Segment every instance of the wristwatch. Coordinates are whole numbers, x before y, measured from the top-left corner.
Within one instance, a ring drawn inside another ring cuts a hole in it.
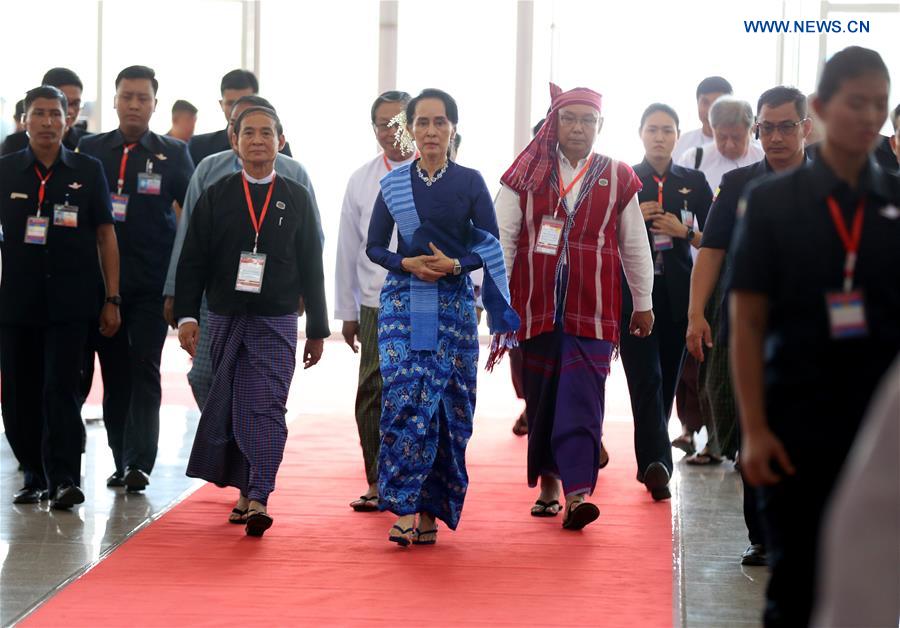
[[[122,302],[122,299],[120,295],[114,295],[112,296],[108,296],[105,301],[108,303],[118,306],[120,306]]]
[[[689,243],[692,242],[695,236],[695,231],[691,228],[689,227],[687,232],[686,239]]]
[[[454,264],[453,271],[453,275],[456,276],[460,275],[462,271],[461,265],[459,259],[453,259]]]

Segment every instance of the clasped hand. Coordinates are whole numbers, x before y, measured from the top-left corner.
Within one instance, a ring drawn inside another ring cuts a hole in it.
[[[640,204],[640,206],[644,220],[651,223],[650,230],[652,234],[668,235],[672,237],[685,238],[687,233],[687,228],[674,214],[664,211],[656,201],[647,201]]]
[[[432,251],[432,255],[424,255],[413,257],[407,257],[402,260],[402,266],[404,269],[423,281],[434,282],[446,275],[452,273],[455,265],[454,260],[445,255],[440,249],[430,242],[429,245]]]

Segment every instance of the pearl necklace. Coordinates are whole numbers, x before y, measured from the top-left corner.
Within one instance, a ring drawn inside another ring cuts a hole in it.
[[[435,182],[442,178],[448,167],[450,161],[445,161],[443,166],[433,177],[429,177],[425,174],[423,172],[418,161],[416,163],[416,168],[419,178],[425,183],[427,187],[431,187]]]

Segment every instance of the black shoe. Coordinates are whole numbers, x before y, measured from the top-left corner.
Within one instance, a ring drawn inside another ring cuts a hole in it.
[[[115,472],[109,476],[106,481],[106,486],[112,488],[124,487],[126,486],[123,475],[118,473],[119,472]]]
[[[17,504],[38,504],[40,501],[48,499],[48,491],[45,489],[28,487],[26,486],[19,490],[15,495],[12,503]]]
[[[68,485],[58,487],[51,502],[51,508],[58,510],[67,510],[71,508],[75,505],[83,503],[85,499],[84,495],[80,488],[72,485]]]
[[[644,484],[650,492],[652,497],[655,501],[659,501],[671,498],[671,494],[668,485],[670,478],[670,474],[667,468],[661,462],[654,462],[649,465],[643,475]]]
[[[741,559],[741,564],[745,566],[767,566],[767,559],[765,546],[761,544],[751,544],[743,553]]]
[[[132,467],[126,469],[123,481],[127,491],[130,493],[143,491],[150,484],[150,476],[143,471],[137,468]]]

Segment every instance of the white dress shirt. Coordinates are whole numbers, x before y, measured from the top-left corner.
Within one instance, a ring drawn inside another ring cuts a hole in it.
[[[736,160],[727,158],[720,153],[714,141],[703,146],[703,155],[699,168],[704,174],[712,190],[716,194],[723,175],[732,170],[755,163],[764,158],[764,152],[759,144],[751,141],[744,155]],[[695,159],[697,148],[695,147],[685,152],[677,163],[678,165],[689,168],[694,168]]]
[[[380,153],[353,173],[348,182],[342,206],[337,247],[335,286],[335,318],[344,321],[358,321],[360,305],[376,308],[380,306],[380,293],[386,277],[387,270],[371,261],[366,254],[368,231],[374,205],[380,191],[380,180],[389,172],[384,154]],[[391,169],[412,162],[413,156],[403,162],[387,161]],[[395,228],[389,248],[396,250],[397,237]]]
[[[652,309],[652,293],[654,270],[649,240],[636,193],[617,217],[617,232],[620,257],[633,299],[635,311],[646,311]],[[512,278],[512,271],[518,245],[523,217],[519,194],[505,185],[501,185],[495,201],[499,233],[508,277]],[[560,153],[558,157],[560,174],[564,188],[568,185],[584,165],[586,160],[580,160],[574,168]],[[567,211],[573,211],[583,180],[578,180],[566,196]]]
[[[690,149],[705,145],[714,141],[713,137],[704,134],[702,128],[698,128],[681,134],[677,142],[673,151],[672,158],[674,163],[680,164],[680,158]],[[693,161],[687,166],[694,169]]]

